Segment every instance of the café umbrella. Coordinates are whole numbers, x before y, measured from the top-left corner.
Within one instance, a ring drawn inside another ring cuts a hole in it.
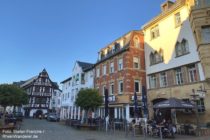
[[[192,109],[196,107],[191,103],[189,102],[186,102],[182,100],[175,98],[170,98],[167,100],[165,100],[155,104],[153,107],[155,109]],[[175,119],[175,123],[177,123],[176,115],[176,111],[175,113],[175,117],[174,115]]]
[[[175,98],[170,98],[167,100],[165,100],[155,104],[153,107],[155,109],[190,109],[194,108],[194,105],[192,103],[188,102],[186,102],[182,100]]]

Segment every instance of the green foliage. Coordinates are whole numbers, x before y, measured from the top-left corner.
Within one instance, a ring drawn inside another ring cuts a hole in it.
[[[101,106],[103,101],[102,96],[101,97],[96,89],[82,89],[84,90],[80,90],[77,96],[75,104],[85,110],[93,110],[98,107]]]
[[[14,85],[7,84],[3,84],[1,85],[0,86],[0,105],[4,106],[2,107],[11,106],[20,106],[24,104],[27,104],[28,100],[28,96],[26,92],[20,88]]]

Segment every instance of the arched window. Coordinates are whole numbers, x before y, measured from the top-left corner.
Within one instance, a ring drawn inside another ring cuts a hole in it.
[[[178,41],[176,44],[176,56],[178,56],[182,55],[182,50],[181,45]]]
[[[154,54],[151,52],[150,55],[150,65],[156,64],[155,63]]]
[[[176,57],[184,55],[188,53],[189,53],[189,48],[188,41],[185,39],[183,39],[181,43],[177,42],[175,47],[176,49],[175,48],[176,52],[176,56],[178,56]]]
[[[139,48],[140,46],[139,38],[140,37],[136,36],[134,38],[134,46],[135,48]]]
[[[185,54],[189,52],[189,48],[188,41],[184,39],[183,39],[181,43],[181,47],[182,47],[183,54]]]
[[[164,58],[163,49],[160,49],[159,52],[159,56],[160,58],[159,57],[160,62],[163,62]]]

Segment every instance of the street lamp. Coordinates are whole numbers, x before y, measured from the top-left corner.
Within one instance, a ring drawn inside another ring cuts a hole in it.
[[[194,89],[192,89],[193,94],[189,96],[192,96],[192,100],[194,103],[195,107],[196,119],[197,126],[197,130],[196,133],[197,131],[199,137],[200,133],[200,125],[199,118],[198,107],[197,102],[200,98],[205,96],[206,90],[201,88],[203,87],[201,85],[199,90],[197,90],[197,95]]]

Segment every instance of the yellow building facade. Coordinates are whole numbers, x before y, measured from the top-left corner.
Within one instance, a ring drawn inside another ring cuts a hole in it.
[[[155,111],[152,106],[156,103],[169,98],[174,97],[191,103],[195,94],[198,108],[200,123],[205,124],[206,122],[210,122],[210,108],[209,79],[210,71],[209,66],[210,60],[209,43],[202,44],[202,48],[199,49],[199,40],[195,37],[199,36],[195,32],[199,30],[196,23],[200,23],[200,21],[196,21],[196,17],[200,11],[192,10],[197,1],[191,0],[178,0],[174,2],[167,1],[161,5],[161,13],[143,26],[145,41],[145,56],[147,80],[147,88],[149,115],[150,118],[154,118]],[[196,122],[195,110],[177,110],[177,122],[180,123]],[[169,111],[164,114],[168,117],[172,118],[173,114]],[[207,24],[206,19],[208,19],[208,23],[205,27],[209,25],[209,17],[202,20]],[[207,9],[206,13],[209,14]],[[197,12],[197,14],[192,14]]]

